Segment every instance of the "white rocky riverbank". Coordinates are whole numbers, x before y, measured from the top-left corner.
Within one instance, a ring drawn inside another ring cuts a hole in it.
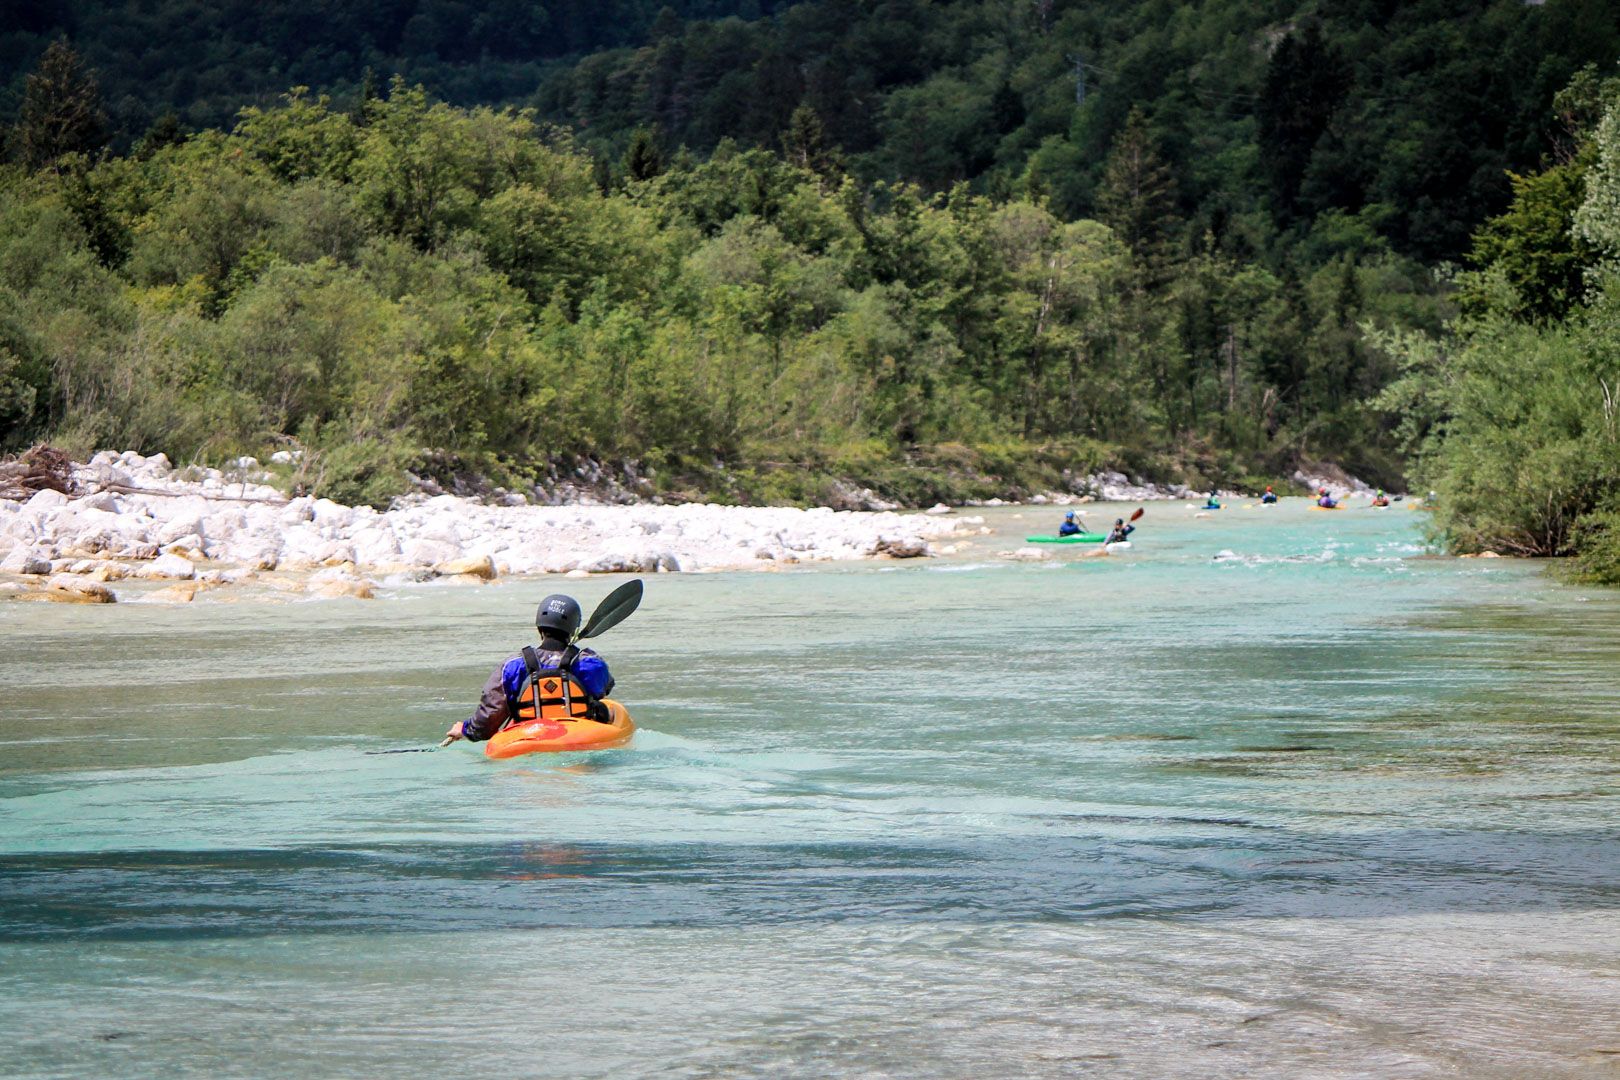
[[[30,577],[35,591],[77,594],[72,599],[117,599],[108,582],[148,578],[182,583],[163,599],[188,599],[200,588],[300,573],[307,589],[333,595],[368,596],[376,581],[461,577],[472,582],[510,574],[704,571],[725,568],[763,569],[803,561],[928,556],[933,544],[979,523],[952,515],[875,513],[701,505],[564,506],[493,506],[452,496],[418,497],[385,512],[310,498],[285,499],[250,458],[231,474],[205,469],[174,470],[164,456],[103,452],[74,471],[75,498],[47,489],[22,502],[0,500],[0,573],[28,576],[10,581],[13,594]]]

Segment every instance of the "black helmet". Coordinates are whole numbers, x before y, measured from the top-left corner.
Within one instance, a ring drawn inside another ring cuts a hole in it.
[[[571,641],[581,625],[582,613],[579,604],[571,597],[561,594],[552,594],[544,599],[539,605],[536,616],[536,627],[550,637]]]

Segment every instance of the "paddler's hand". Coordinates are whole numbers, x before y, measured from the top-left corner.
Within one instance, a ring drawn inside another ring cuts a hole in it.
[[[463,722],[456,722],[446,733],[445,740],[445,744],[459,740],[464,738],[463,726]]]

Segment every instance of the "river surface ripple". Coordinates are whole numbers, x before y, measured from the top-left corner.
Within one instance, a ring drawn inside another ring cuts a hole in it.
[[[1151,505],[1130,553],[1098,559],[1068,548],[1035,565],[995,558],[1061,515],[1029,508],[989,512],[995,533],[942,560],[650,578],[643,609],[599,642],[643,731],[626,750],[491,764],[472,748],[389,756],[365,751],[429,744],[470,706],[490,666],[520,644],[545,580],[403,589],[381,602],[196,603],[187,607],[0,605],[0,1072],[16,1077],[145,1076],[1491,1077],[1620,1075],[1620,594],[1563,585],[1528,563],[1423,558],[1418,512],[1319,514],[1295,503],[1195,518],[1182,505]],[[589,608],[614,581],[566,582]]]

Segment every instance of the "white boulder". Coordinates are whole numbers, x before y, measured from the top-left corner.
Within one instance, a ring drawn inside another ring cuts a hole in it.
[[[0,571],[16,574],[42,575],[51,573],[52,567],[51,560],[45,553],[23,545],[19,545],[11,550],[0,562]]]
[[[182,580],[190,580],[196,575],[196,569],[192,562],[181,556],[171,553],[160,556],[139,571],[141,577]]]

